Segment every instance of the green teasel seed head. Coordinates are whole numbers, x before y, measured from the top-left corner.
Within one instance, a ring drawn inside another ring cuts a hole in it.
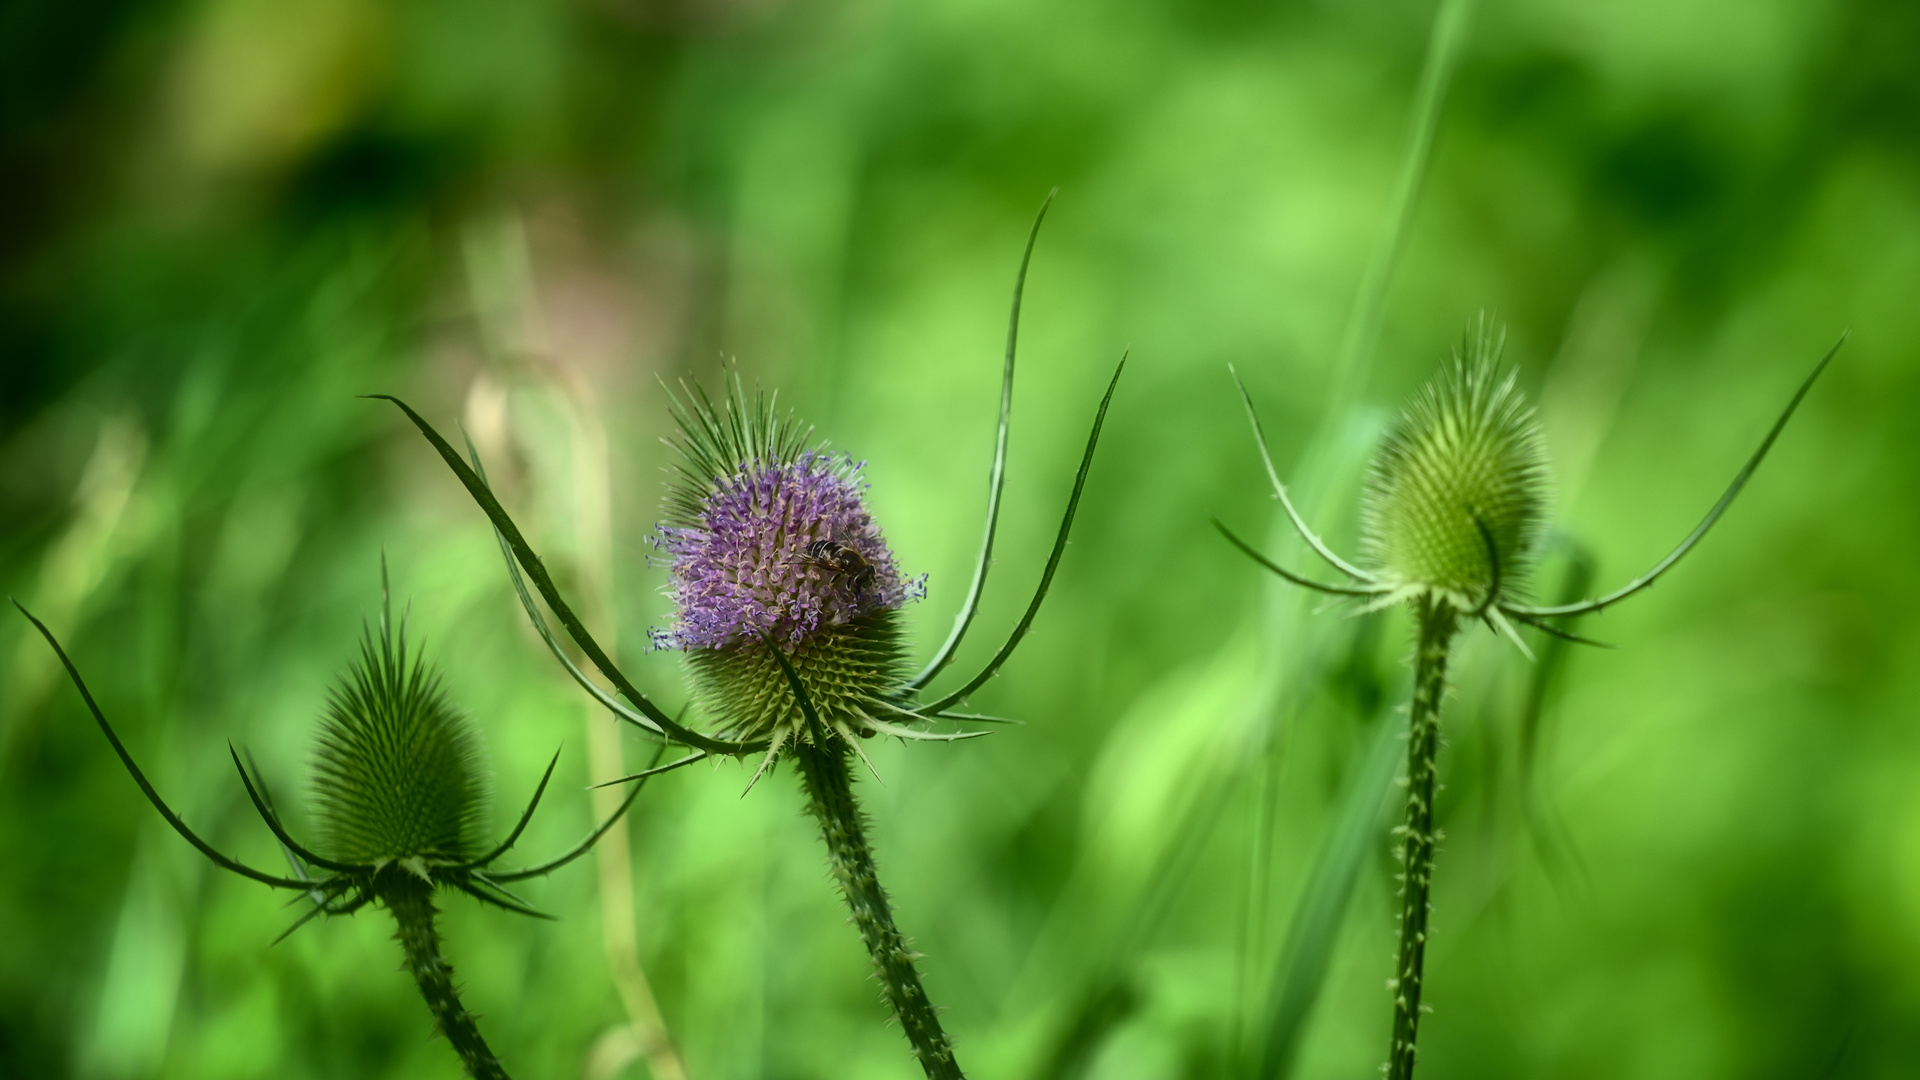
[[[439,676],[419,655],[409,655],[405,625],[396,633],[384,608],[377,629],[364,632],[360,658],[330,691],[315,751],[312,788],[324,853],[342,862],[377,865],[405,860],[416,866],[465,862],[480,853],[490,791],[478,735],[468,715],[448,698]]]
[[[1483,314],[1469,327],[1452,359],[1398,418],[1374,462],[1363,505],[1363,542],[1382,580],[1398,598],[1424,597],[1470,612],[1518,595],[1543,531],[1549,498],[1550,474],[1542,431],[1511,370],[1502,373],[1497,367],[1505,332]]]

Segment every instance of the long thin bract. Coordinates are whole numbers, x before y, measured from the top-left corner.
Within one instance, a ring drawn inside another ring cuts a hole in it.
[[[486,866],[512,848],[530,822],[547,787],[556,766],[559,754],[556,750],[526,808],[513,829],[498,845],[483,856],[463,864],[457,869],[470,869]]]
[[[1033,599],[1006,642],[980,673],[958,690],[919,710],[928,713],[942,712],[963,700],[994,676],[1023,638],[1037,614],[1063,555],[1109,407],[1126,364],[1124,354],[1100,402],[1057,537],[1045,566]]]
[[[534,627],[553,655],[562,665],[572,679],[618,718],[655,735],[666,735],[648,716],[629,707],[589,678],[561,647],[533,600],[507,538],[496,528],[494,532],[515,592]]]
[[[553,860],[535,867],[505,874],[487,874],[491,881],[504,883],[522,880],[547,874],[577,859],[593,847],[606,832],[614,826],[629,809],[644,786],[647,776],[656,775],[658,770],[650,770],[637,775],[641,778],[635,783],[621,803],[589,836],[573,849]],[[657,761],[665,746],[656,749],[654,760]],[[676,766],[685,762],[675,762]]]
[[[277,806],[258,764],[249,750],[245,756],[246,770],[252,774],[254,782],[267,809],[277,819],[278,815]],[[282,843],[281,849],[290,871],[295,878],[310,884],[314,883],[305,864],[295,851]],[[319,888],[312,888],[306,897],[318,906],[328,901],[327,895]]]
[[[675,761],[610,780],[591,785],[592,790],[643,780],[651,776],[663,774],[715,756],[706,751],[697,751]]]
[[[1271,486],[1294,528],[1312,549],[1336,569],[1360,581],[1373,582],[1373,576],[1343,559],[1321,540],[1307,524],[1294,505],[1284,484],[1278,476],[1264,431],[1249,393],[1233,366],[1229,364],[1229,371],[1241,396]]]
[[[1844,332],[1801,384],[1758,448],[1735,477],[1725,492],[1703,519],[1674,550],[1647,572],[1616,591],[1596,599],[1573,604],[1546,607],[1508,606],[1504,608],[1509,614],[1537,618],[1584,614],[1598,612],[1650,586],[1694,547],[1728,509],[1762,461],[1816,380],[1846,341],[1848,334]]]
[[[509,912],[546,921],[559,921],[556,917],[541,912],[501,889],[496,889],[500,896],[487,891],[478,884],[485,879],[477,877],[468,881],[453,880],[453,887],[484,903],[500,908]]]
[[[1217,519],[1213,519],[1214,526],[1228,541],[1266,569],[1293,584],[1333,595],[1360,597],[1374,597],[1382,594],[1385,590],[1379,587],[1360,587],[1329,585],[1313,581],[1290,571],[1271,561],[1235,534]]]
[[[927,685],[952,659],[977,612],[990,562],[1004,485],[1017,341],[1025,280],[1039,230],[1058,188],[1048,194],[1033,223],[1016,277],[1007,332],[995,448],[989,479],[989,495],[983,539],[970,586],[950,634],[928,664],[908,682],[909,688],[917,690]]]
[[[496,525],[494,532],[504,563],[517,596],[536,631],[573,680],[618,718],[656,735],[665,734],[651,719],[621,702],[590,679],[566,653],[553,634],[547,621],[534,602],[515,557],[512,546],[503,532]],[[479,479],[490,488],[490,482],[477,449],[469,437],[466,441],[471,465]]]
[[[667,735],[687,745],[719,753],[744,754],[760,748],[752,744],[716,739],[681,727],[648,699],[619,670],[560,595],[544,565],[525,540],[523,535],[487,486],[437,431],[405,402],[391,395],[378,394],[366,396],[389,401],[398,406],[436,449],[495,526],[504,535],[525,572],[574,641],[612,683]]]
[[[344,863],[322,857],[294,841],[280,824],[275,813],[263,800],[246,768],[242,764],[237,750],[229,743],[230,754],[236,767],[240,774],[249,797],[256,809],[282,846],[309,863],[340,872],[355,873],[371,872],[374,868],[369,865]]]
[[[160,796],[137,765],[107,720],[74,664],[47,627],[15,600],[14,605],[38,630],[54,650],[102,731],[141,791],[169,825],[204,855],[223,868],[272,886],[306,891],[311,887],[308,882],[265,874],[224,855],[194,833]]]

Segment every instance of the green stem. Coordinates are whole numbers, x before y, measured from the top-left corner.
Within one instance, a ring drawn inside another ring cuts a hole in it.
[[[396,936],[405,954],[406,969],[412,974],[442,1033],[446,1035],[473,1080],[510,1080],[479,1032],[474,1020],[459,1000],[452,978],[452,969],[441,957],[431,885],[395,870],[394,877],[379,894],[399,925]]]
[[[819,821],[829,854],[832,874],[838,882],[871,957],[886,1001],[896,1014],[916,1056],[930,1080],[964,1080],[950,1042],[923,988],[907,941],[896,928],[864,834],[863,816],[852,794],[847,748],[838,744],[824,748],[802,741],[795,746],[794,755],[809,795],[809,808]]]
[[[1436,761],[1440,738],[1439,718],[1450,646],[1457,624],[1456,614],[1444,601],[1422,600],[1417,607],[1419,634],[1409,731],[1407,805],[1402,832],[1404,867],[1403,904],[1394,993],[1395,1009],[1387,1080],[1410,1080],[1414,1069],[1430,908],[1430,886],[1435,844],[1433,819]]]

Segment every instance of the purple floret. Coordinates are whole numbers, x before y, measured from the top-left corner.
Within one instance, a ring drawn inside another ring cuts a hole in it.
[[[884,609],[896,609],[925,595],[925,578],[905,579],[864,504],[860,465],[837,455],[803,453],[785,464],[754,464],[717,485],[706,497],[698,526],[661,528],[657,545],[670,556],[676,614],[671,629],[654,631],[655,646],[686,649],[717,648],[769,635],[791,646],[822,627],[843,624]],[[824,539],[857,551],[873,569],[872,580],[857,588],[848,575],[806,561],[806,546]]]

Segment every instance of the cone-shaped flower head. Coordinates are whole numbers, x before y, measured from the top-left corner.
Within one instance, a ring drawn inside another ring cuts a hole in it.
[[[1425,596],[1468,612],[1516,595],[1542,530],[1548,502],[1549,472],[1540,426],[1511,373],[1495,368],[1505,337],[1484,316],[1469,329],[1453,359],[1399,417],[1373,465],[1364,506],[1364,541],[1382,580],[1400,597]]]
[[[439,678],[418,655],[409,658],[404,625],[397,636],[383,611],[377,636],[370,630],[363,638],[360,659],[330,692],[315,754],[313,789],[324,854],[343,862],[375,865],[406,860],[417,866],[463,862],[479,853],[489,791],[477,735],[468,716],[448,699]]]
[[[699,701],[736,738],[813,738],[772,648],[781,648],[822,719],[841,735],[867,730],[875,712],[885,715],[908,675],[898,610],[924,594],[924,579],[905,579],[865,505],[861,463],[806,445],[810,431],[775,415],[772,401],[762,397],[749,404],[735,376],[721,406],[695,390],[688,405],[674,410],[683,432],[673,444],[681,453],[657,544],[670,557],[675,614],[670,628],[654,632],[655,644],[687,652]]]

